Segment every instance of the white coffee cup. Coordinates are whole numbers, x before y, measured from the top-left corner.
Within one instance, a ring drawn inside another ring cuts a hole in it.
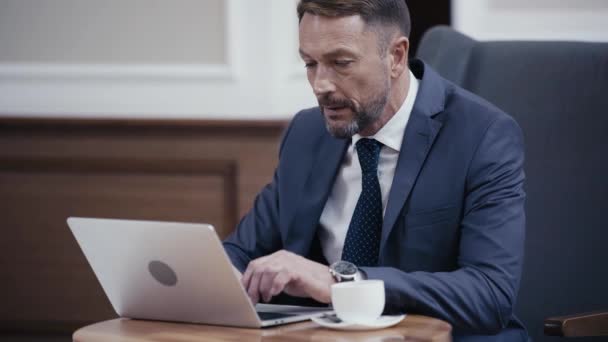
[[[384,282],[381,280],[363,280],[359,281],[350,281],[338,283],[331,286],[331,296],[333,309],[341,320],[347,322],[361,324],[372,323],[380,317],[384,309],[385,303],[385,293]]]

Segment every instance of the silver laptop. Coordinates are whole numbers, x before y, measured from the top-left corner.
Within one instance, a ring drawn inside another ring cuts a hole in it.
[[[155,320],[247,327],[263,327],[306,320],[313,317],[331,313],[329,308],[289,306],[262,304],[253,306],[212,226],[202,224],[70,217],[66,220],[70,228],[117,314],[122,317]]]

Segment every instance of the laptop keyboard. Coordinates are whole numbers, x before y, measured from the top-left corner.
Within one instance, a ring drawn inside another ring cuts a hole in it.
[[[273,320],[281,318],[290,317],[295,315],[293,314],[284,313],[268,312],[257,312],[257,313],[259,317],[262,321],[269,320]]]

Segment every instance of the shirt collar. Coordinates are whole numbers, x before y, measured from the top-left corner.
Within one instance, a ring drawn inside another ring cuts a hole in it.
[[[410,70],[410,81],[408,93],[404,101],[399,109],[391,119],[374,135],[365,138],[375,139],[384,145],[398,152],[400,151],[406,127],[412,112],[419,87],[419,82]],[[364,137],[356,133],[352,138],[352,145],[355,146],[358,141]]]

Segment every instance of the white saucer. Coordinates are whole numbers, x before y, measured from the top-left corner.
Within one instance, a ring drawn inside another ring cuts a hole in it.
[[[372,322],[364,324],[350,323],[341,321],[337,316],[333,315],[326,316],[316,317],[311,318],[311,320],[320,325],[327,328],[342,330],[373,330],[386,328],[397,324],[403,320],[406,315],[404,314],[402,315],[391,316],[385,315],[380,317],[376,320]]]

